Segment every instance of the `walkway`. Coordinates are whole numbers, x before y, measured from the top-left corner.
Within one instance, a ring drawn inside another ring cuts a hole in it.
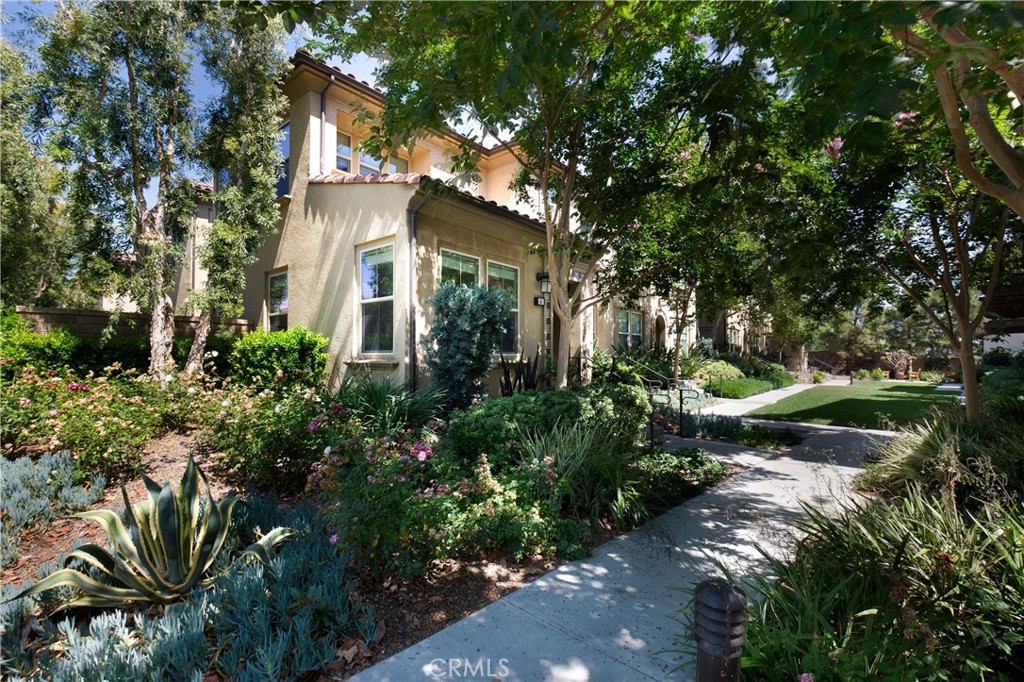
[[[801,514],[800,502],[829,506],[848,496],[848,483],[872,445],[872,436],[852,430],[815,430],[801,445],[782,456],[745,447],[672,438],[671,447],[701,446],[728,460],[750,469],[645,525],[599,548],[593,557],[565,565],[427,639],[361,673],[353,680],[407,682],[448,679],[499,680],[503,682],[658,680],[693,680],[691,656],[678,652],[678,637],[688,628],[681,610],[689,598],[686,592],[707,576],[718,574],[718,561],[740,578],[751,575],[761,561],[755,543],[776,554],[790,545],[792,522]]]

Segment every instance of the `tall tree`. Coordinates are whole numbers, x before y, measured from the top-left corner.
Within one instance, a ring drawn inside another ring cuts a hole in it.
[[[70,167],[70,190],[68,196],[68,219],[79,232],[93,234],[93,241],[111,256],[111,262],[125,271],[134,298],[150,308],[151,373],[160,377],[172,371],[173,307],[170,292],[173,281],[173,253],[175,240],[187,230],[194,207],[191,184],[181,171],[190,149],[194,119],[189,88],[191,64],[187,44],[197,25],[197,9],[180,0],[155,0],[143,3],[110,1],[85,4],[69,3],[60,6],[50,20],[41,52],[48,85],[47,94],[55,119],[53,143]],[[146,196],[152,182],[156,186],[156,201],[151,206]]]
[[[276,230],[280,222],[280,211],[277,201],[277,184],[283,162],[278,145],[281,135],[281,118],[288,103],[279,86],[287,65],[283,50],[283,29],[278,20],[261,24],[245,21],[245,16],[234,8],[215,8],[206,16],[202,42],[203,62],[211,78],[221,88],[207,129],[199,146],[199,154],[212,173],[220,179],[213,198],[216,209],[214,222],[204,235],[194,235],[200,244],[200,262],[208,274],[204,289],[194,293],[192,302],[200,311],[200,319],[184,370],[187,375],[201,372],[203,354],[214,315],[236,316],[240,313],[245,266],[252,262],[265,238]]]
[[[518,186],[537,199],[547,235],[542,246],[552,287],[552,309],[560,322],[555,384],[561,386],[567,382],[570,334],[581,312],[605,298],[588,294],[587,287],[570,288],[574,268],[589,274],[628,224],[603,222],[582,231],[574,220],[575,203],[581,198],[580,179],[606,165],[594,154],[606,154],[608,141],[624,141],[630,134],[631,112],[656,92],[667,52],[696,50],[693,41],[682,39],[696,7],[687,4],[508,2],[427,3],[413,2],[369,3],[356,15],[349,3],[319,8],[331,18],[314,26],[327,37],[328,46],[337,53],[365,52],[383,60],[376,72],[377,83],[385,91],[386,113],[372,125],[371,151],[378,153],[403,147],[425,131],[443,129],[451,120],[471,124],[479,133],[469,135],[455,164],[457,170],[472,171],[476,154],[475,143],[487,137],[515,140],[505,145],[524,170]],[[310,8],[301,2],[287,14],[294,20]]]

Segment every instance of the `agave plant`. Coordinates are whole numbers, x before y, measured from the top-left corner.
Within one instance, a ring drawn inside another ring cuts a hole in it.
[[[84,545],[71,553],[67,559],[77,558],[100,570],[113,584],[102,582],[75,569],[65,568],[52,574],[21,593],[17,598],[64,586],[77,587],[83,594],[60,608],[120,606],[127,602],[142,601],[165,604],[178,600],[203,581],[223,546],[227,536],[234,507],[239,500],[232,493],[220,501],[213,501],[208,480],[190,458],[176,493],[168,481],[162,488],[146,475],[142,475],[148,494],[147,500],[131,505],[122,484],[122,496],[125,502],[127,529],[118,514],[108,510],[93,510],[76,513],[77,517],[95,520],[104,528],[114,549],[113,553],[95,544]],[[295,531],[280,527],[274,529],[244,550],[241,557],[250,556],[264,563],[270,560],[269,550]],[[205,484],[209,503],[201,510],[198,478]]]

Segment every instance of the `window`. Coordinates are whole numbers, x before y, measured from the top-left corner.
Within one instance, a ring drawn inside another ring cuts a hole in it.
[[[270,275],[268,279],[268,294],[267,298],[268,318],[268,327],[270,331],[283,331],[288,329],[288,276],[286,271]]]
[[[623,350],[630,349],[640,349],[642,342],[642,316],[640,312],[621,310],[618,314],[618,347]]]
[[[348,173],[352,173],[352,160],[353,156],[352,151],[351,136],[339,132],[337,136],[336,169]]]
[[[682,330],[681,335],[681,349],[685,350],[689,349],[690,345],[689,336],[689,327],[687,327]]]
[[[394,348],[393,299],[394,288],[393,273],[393,247],[389,245],[360,251],[360,268],[362,331],[362,353],[392,353]]]
[[[518,297],[519,287],[519,272],[517,268],[488,261],[487,271],[488,275],[487,285],[489,290],[500,290],[505,292],[512,301],[512,308],[507,319],[506,328],[501,338],[500,351],[504,353],[516,353],[518,349],[518,317],[519,301]]]
[[[480,261],[476,258],[450,251],[441,250],[441,282],[452,281],[459,284],[471,287],[477,285],[479,281]]]
[[[729,328],[727,332],[727,338],[729,345],[734,346],[738,346],[739,340],[739,330],[735,328]]]
[[[389,174],[404,173],[408,173],[408,163],[406,160],[396,156],[389,156],[386,164],[383,164],[381,159],[373,156],[362,151],[359,155],[359,175],[377,175],[383,172]]]
[[[284,124],[281,129],[282,136],[278,144],[278,148],[281,153],[283,158],[282,167],[282,174],[277,183],[277,197],[286,196],[289,192],[290,168],[290,122]]]

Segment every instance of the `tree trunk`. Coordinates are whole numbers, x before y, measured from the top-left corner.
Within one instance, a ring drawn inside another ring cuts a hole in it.
[[[212,324],[212,308],[206,307],[201,311],[199,321],[186,363],[183,372],[184,375],[192,377],[202,374],[203,366],[203,360],[206,344]]]
[[[565,388],[568,384],[568,374],[570,351],[569,346],[571,335],[571,329],[573,318],[567,314],[561,317],[557,342],[558,344],[558,352],[556,358],[556,373],[555,377],[554,388]]]
[[[673,364],[672,377],[677,383],[679,379],[682,336],[683,325],[677,322],[675,330],[675,337],[673,359]]]
[[[165,286],[165,270],[163,264],[163,248],[161,244],[151,256],[156,260],[152,280],[152,305],[150,339],[150,374],[155,378],[162,378],[173,373],[175,366],[172,354],[174,327],[174,318],[173,303]]]
[[[981,417],[980,399],[973,345],[973,335],[964,335],[963,329],[958,351],[961,367],[962,383],[964,391],[966,416],[969,420],[979,421]]]

